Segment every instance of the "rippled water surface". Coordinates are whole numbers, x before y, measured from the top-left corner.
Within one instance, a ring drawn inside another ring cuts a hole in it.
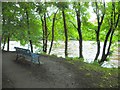
[[[85,62],[92,63],[95,57],[97,50],[96,42],[94,41],[83,41],[83,54]],[[114,49],[113,55],[110,57],[110,61],[106,62],[103,63],[102,67],[107,67],[109,68],[114,67],[114,68],[118,67],[119,63],[119,58],[120,52],[119,54],[120,49],[116,46]],[[79,55],[79,42],[74,40],[70,40],[68,43],[68,57],[78,57]],[[59,57],[65,57],[64,54],[64,41],[57,41],[59,42],[54,42],[53,48],[52,49],[51,54],[57,55]],[[20,42],[12,41],[10,41],[10,51],[15,51],[14,47],[17,46],[15,47],[20,47],[28,49],[30,48],[28,44],[24,45],[26,46],[22,46],[21,47]],[[100,59],[102,54],[103,44],[103,42],[101,42],[101,47],[100,52],[101,50],[100,54],[98,58]],[[38,52],[38,48],[35,48],[35,45],[34,47],[34,52]],[[50,43],[49,41],[48,44],[48,48],[49,50]],[[5,50],[7,49],[6,44],[5,49]]]

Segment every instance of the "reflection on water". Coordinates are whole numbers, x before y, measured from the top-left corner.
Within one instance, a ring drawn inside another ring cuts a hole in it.
[[[90,63],[92,63],[95,57],[97,50],[96,42],[94,41],[83,41],[83,51],[84,61]],[[79,55],[79,42],[74,40],[70,40],[68,43],[68,57],[78,57]],[[51,55],[53,54],[58,56],[59,57],[65,57],[64,54],[64,41],[57,41],[59,42],[54,42],[53,49],[52,47]],[[102,67],[106,67],[110,68],[112,67],[117,68],[118,66],[118,60],[119,62],[118,56],[119,56],[117,48],[116,47],[114,54],[113,52],[113,56],[110,57],[111,60],[107,62],[104,62],[102,66]],[[20,42],[12,41],[10,41],[10,51],[14,51],[14,49],[15,51],[14,46],[24,48],[29,49],[30,47],[28,44],[24,46],[22,46],[21,47]],[[102,54],[103,42],[101,42],[101,47],[100,51],[101,50],[100,54],[98,58],[100,59]],[[34,52],[38,52],[38,49],[33,46],[34,48]],[[48,42],[48,49],[49,51],[50,42]],[[7,49],[6,44],[5,49],[5,50]]]

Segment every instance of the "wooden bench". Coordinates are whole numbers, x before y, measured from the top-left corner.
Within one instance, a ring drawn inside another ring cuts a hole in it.
[[[13,47],[16,49],[17,56],[16,59],[17,61],[19,57],[24,57],[25,58],[30,57],[30,59],[25,59],[27,60],[33,62],[31,63],[39,64],[40,66],[39,55],[34,53],[30,52],[30,50],[17,47]]]

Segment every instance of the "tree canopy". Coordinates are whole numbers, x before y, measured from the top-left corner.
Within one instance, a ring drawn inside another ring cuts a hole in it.
[[[79,40],[80,42],[80,51],[82,51],[82,40],[87,40],[96,41],[98,44],[98,48],[100,48],[100,44],[99,43],[100,41],[104,42],[105,40],[110,41],[111,43],[114,42],[118,41],[118,36],[119,36],[118,32],[120,28],[120,17],[119,19],[120,13],[120,2],[106,2],[101,2],[2,2],[2,18],[3,16],[2,25],[2,40],[3,44],[8,43],[8,51],[9,49],[9,41],[12,40],[19,41],[23,45],[30,43],[31,47],[34,45],[40,47],[41,45],[40,41],[43,40],[43,50],[46,54],[47,52],[47,46],[48,40],[52,42],[55,41],[61,40],[65,40],[66,46],[65,50],[66,54],[65,54],[67,57],[67,41],[72,40]],[[111,36],[107,38],[107,34],[110,30],[110,27],[112,27],[111,34]],[[92,18],[91,14],[97,16],[91,21],[90,19]],[[79,57],[82,57],[82,52],[79,53],[81,53]],[[112,22],[114,26],[111,26]],[[32,52],[32,47],[31,50]]]

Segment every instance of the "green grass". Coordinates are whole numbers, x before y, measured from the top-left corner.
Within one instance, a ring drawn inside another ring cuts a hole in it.
[[[89,63],[84,62],[84,59],[76,57],[74,58],[67,57],[65,60],[65,62],[67,62],[73,65],[75,65],[76,69],[77,67],[79,71],[80,69],[80,72],[85,72],[84,75],[86,78],[96,78],[95,74],[96,72],[98,76],[96,76],[100,78],[99,79],[98,83],[95,83],[95,85],[102,88],[105,87],[118,87],[118,73],[120,74],[119,68],[104,68],[100,66],[101,65],[97,63],[99,62]],[[44,53],[42,54],[44,55],[57,58],[57,56],[55,55],[48,55]]]
[[[97,76],[98,77],[100,77],[100,82],[96,84],[98,86],[102,88],[105,87],[118,87],[118,72],[120,75],[120,71],[119,68],[104,68],[100,66],[97,62],[91,63],[91,64],[83,62],[83,59],[77,59],[79,58],[75,59],[70,59],[72,60],[68,59],[67,59],[69,63],[73,64],[73,65],[77,63],[78,66],[77,67],[81,72],[84,71],[86,71],[85,76],[85,77],[90,78],[95,78],[93,77],[97,77],[93,75],[93,73],[99,73],[101,74]]]

